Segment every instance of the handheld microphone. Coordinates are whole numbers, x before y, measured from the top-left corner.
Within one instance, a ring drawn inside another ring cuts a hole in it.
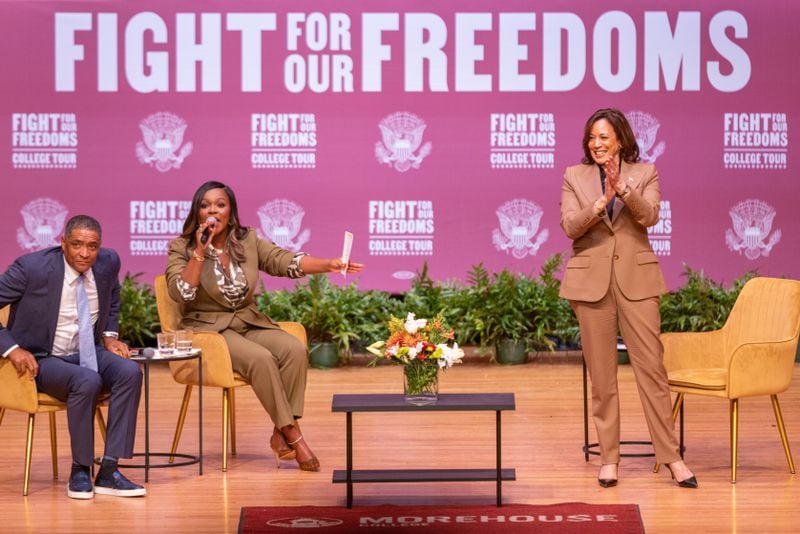
[[[142,356],[146,358],[153,358],[156,354],[156,350],[151,347],[147,347],[142,350]]]
[[[213,216],[209,216],[206,220],[207,225],[202,234],[200,240],[201,244],[205,245],[208,241],[211,235],[211,234],[217,223],[217,219]]]

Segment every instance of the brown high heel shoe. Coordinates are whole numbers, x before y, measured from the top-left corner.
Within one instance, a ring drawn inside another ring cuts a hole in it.
[[[320,463],[316,457],[312,453],[311,458],[302,462],[299,458],[295,458],[301,471],[310,471],[315,472],[320,470]],[[296,440],[287,442],[289,446],[292,447],[299,442],[304,439],[301,434]]]
[[[284,427],[281,431],[289,447],[292,448],[296,455],[295,459],[297,462],[300,469],[304,471],[320,471],[320,463],[306,443],[301,444],[300,442],[304,440],[303,436],[296,421],[295,424]],[[302,448],[310,458],[305,460],[301,460],[297,450],[302,447]],[[288,432],[283,429],[291,429],[296,430],[295,439],[292,439]]]
[[[276,426],[269,441],[270,447],[274,454],[277,468],[280,468],[280,460],[294,460],[296,457],[296,451],[290,447],[285,438],[278,428]]]

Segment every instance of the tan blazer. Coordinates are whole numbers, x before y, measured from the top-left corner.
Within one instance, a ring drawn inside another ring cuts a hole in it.
[[[596,216],[592,205],[602,195],[598,165],[583,164],[567,167],[564,177],[561,199],[561,226],[568,237],[573,240],[573,256],[568,260],[560,291],[561,296],[569,300],[597,302],[606,294],[611,282],[612,266],[621,291],[629,300],[640,300],[665,293],[667,288],[658,260],[649,243],[647,229],[658,222],[660,197],[657,170],[653,164],[631,164],[623,162],[619,173],[631,190],[624,201],[616,197],[612,218]]]
[[[175,239],[171,244],[169,252],[166,273],[168,288],[171,297],[181,305],[182,320],[180,327],[219,332],[227,328],[235,316],[250,325],[265,328],[279,328],[275,322],[258,311],[254,298],[255,291],[259,284],[259,270],[274,276],[286,276],[288,267],[296,253],[279,247],[273,243],[258,238],[255,231],[251,229],[242,241],[245,249],[245,261],[240,265],[247,279],[247,293],[245,299],[236,308],[232,307],[221,292],[217,284],[213,261],[205,261],[202,267],[200,283],[195,300],[184,302],[176,283],[187,262],[192,260],[193,249],[187,249],[187,240],[183,238]]]

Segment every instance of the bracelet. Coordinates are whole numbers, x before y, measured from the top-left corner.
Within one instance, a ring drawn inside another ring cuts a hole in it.
[[[629,194],[631,190],[630,185],[626,185],[625,189],[620,193],[617,193],[616,196],[622,199],[623,199]]]
[[[598,210],[596,202],[593,205],[593,209],[597,217],[601,218],[605,216],[606,214],[606,207],[599,208],[599,212],[596,210]]]
[[[195,253],[193,252],[193,259],[199,262],[203,262],[205,259],[205,257],[203,256],[199,256]]]

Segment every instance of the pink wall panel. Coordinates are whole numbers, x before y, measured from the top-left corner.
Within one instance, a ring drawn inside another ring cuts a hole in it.
[[[619,107],[631,118],[645,160],[656,164],[662,181],[662,221],[650,234],[671,288],[680,285],[683,262],[727,282],[754,268],[762,274],[800,277],[797,246],[800,223],[794,133],[800,84],[796,70],[798,5],[784,1],[676,2],[620,1],[612,3],[540,1],[336,2],[306,0],[295,2],[0,2],[0,118],[1,173],[6,222],[0,232],[0,264],[3,268],[21,253],[57,243],[66,218],[79,212],[95,215],[104,226],[104,243],[121,252],[124,270],[154,275],[164,270],[166,243],[179,232],[195,187],[210,178],[227,182],[237,192],[242,220],[284,246],[322,256],[339,255],[344,230],[355,233],[353,258],[368,264],[359,287],[403,291],[426,260],[435,278],[463,278],[473,263],[534,273],[546,258],[571,246],[559,227],[560,184],[564,168],[580,160],[583,121],[598,107]]]

